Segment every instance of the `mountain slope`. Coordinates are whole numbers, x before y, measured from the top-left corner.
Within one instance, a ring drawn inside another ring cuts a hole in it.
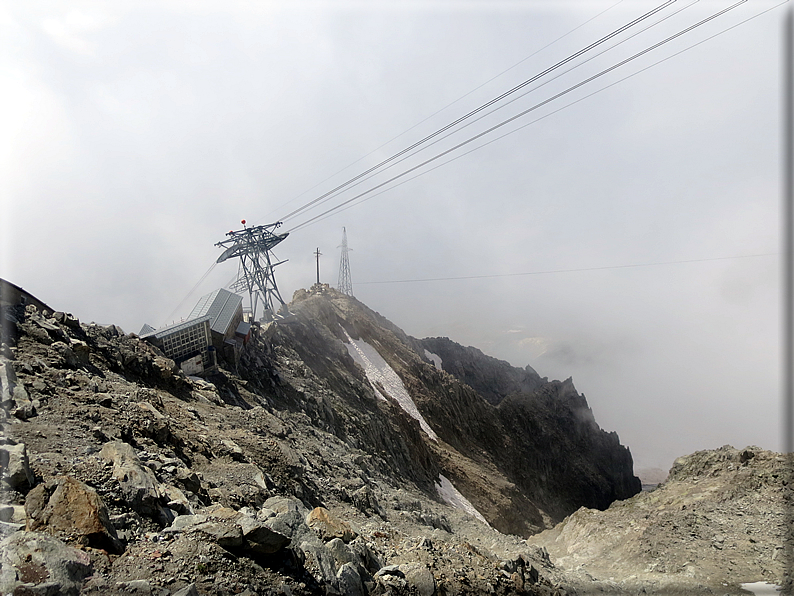
[[[620,444],[616,434],[603,432],[597,425],[584,397],[577,393],[571,380],[547,382],[530,369],[522,370],[446,340],[416,340],[405,335],[355,299],[330,290],[319,293],[302,295],[290,307],[297,315],[297,321],[282,328],[321,328],[325,338],[335,337],[338,341],[361,340],[374,347],[399,376],[423,417],[441,441],[425,441],[436,450],[452,449],[465,459],[471,469],[465,472],[460,468],[442,470],[471,488],[462,491],[472,502],[488,500],[482,491],[493,493],[469,476],[492,476],[496,470],[508,485],[515,486],[522,498],[511,500],[523,519],[542,527],[543,515],[557,522],[580,506],[605,508],[615,499],[627,498],[640,491],[640,481],[634,477],[630,452]],[[320,366],[316,353],[342,353],[330,340],[323,348],[300,337],[295,350],[303,350],[303,359]],[[505,395],[495,408],[482,393],[495,386]],[[441,355],[443,372],[429,362],[423,351],[432,347]],[[526,535],[531,526],[512,526],[494,520],[499,530]],[[458,358],[453,370],[466,372],[459,378],[445,372],[452,353]],[[325,365],[314,372],[324,375],[329,367]],[[465,383],[466,378],[480,391]]]
[[[354,299],[321,286],[295,295],[290,319],[256,329],[237,366],[226,364],[205,381],[186,377],[159,350],[113,326],[86,325],[64,313],[39,312],[33,306],[3,306],[4,333],[0,361],[3,435],[0,446],[4,502],[0,509],[0,588],[94,594],[138,593],[177,594],[287,593],[559,594],[561,577],[542,552],[509,534],[530,535],[582,505],[605,506],[611,495],[632,494],[630,454],[615,438],[597,428],[584,400],[568,382],[544,383],[531,392],[509,395],[495,408],[470,387],[427,361],[422,344]]]

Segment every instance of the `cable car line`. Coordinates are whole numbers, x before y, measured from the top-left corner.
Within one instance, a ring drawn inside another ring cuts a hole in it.
[[[167,321],[172,320],[174,316],[184,304],[213,270],[218,263],[214,261],[207,270],[193,287],[183,299],[169,315],[165,320],[163,325],[167,325]]]
[[[402,283],[432,282],[513,277],[548,274],[597,271],[636,268],[681,264],[697,263],[760,257],[777,256],[782,253],[776,252],[765,253],[694,259],[642,263],[580,268],[535,271],[518,273],[493,274],[432,278],[410,279],[355,282],[359,285],[368,285]]]
[[[341,208],[338,212],[344,211],[426,174],[444,166],[454,161],[523,129],[591,97],[620,83],[650,69],[739,26],[763,15],[789,2],[791,0],[784,0],[779,3],[699,41],[641,69],[571,102],[538,118],[485,142],[481,145],[459,154],[446,161],[436,165],[379,192],[365,198],[358,202]],[[311,223],[316,223],[334,215],[333,211]],[[299,229],[303,224],[292,229]]]
[[[338,191],[329,191],[323,199],[315,201],[315,207],[327,202],[346,191],[356,187],[370,180],[379,174],[400,164],[459,132],[534,92],[585,64],[661,23],[700,2],[700,0],[695,0],[689,4],[670,14],[635,33],[564,71],[500,105],[455,129],[449,131],[444,135],[391,163],[382,168],[379,172],[374,172],[350,185],[346,188]]]
[[[526,109],[430,158],[347,200],[293,227],[290,232],[295,231],[303,227],[380,188],[413,172],[506,125],[609,73],[701,26],[724,14],[749,0],[738,0],[737,2],[676,33],[657,43],[652,45],[582,81]]]
[[[317,183],[313,186],[271,211],[258,221],[265,219],[275,212],[286,206],[363,160],[432,118],[508,72],[536,55],[560,41],[625,1],[619,0],[617,2],[552,41],[484,82],[442,107],[361,157]]]
[[[278,220],[285,221],[307,209],[330,194],[348,186],[354,182],[404,154],[483,110],[544,76],[621,33],[652,16],[677,0],[668,0],[661,5],[615,30],[598,40],[572,54],[541,72],[533,76],[509,90],[483,104],[411,145],[322,195],[298,208]]]

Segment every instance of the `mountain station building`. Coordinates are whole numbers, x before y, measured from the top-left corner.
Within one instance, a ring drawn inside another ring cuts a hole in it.
[[[242,348],[250,337],[251,324],[243,320],[242,297],[221,287],[199,299],[196,305],[186,320],[158,329],[144,324],[139,336],[162,350],[165,355],[178,363],[185,374],[192,375],[199,375],[217,366],[217,353],[220,352],[228,361],[238,363]]]

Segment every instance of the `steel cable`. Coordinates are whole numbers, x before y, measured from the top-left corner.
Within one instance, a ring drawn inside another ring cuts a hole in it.
[[[279,221],[286,221],[317,203],[332,193],[346,187],[363,177],[442,133],[523,88],[542,77],[566,64],[628,29],[650,17],[671,4],[677,0],[668,0],[663,4],[659,6],[576,52],[541,72],[531,77],[520,84],[492,99],[427,136],[329,191],[296,209],[279,219]]]
[[[728,7],[715,13],[704,19],[660,41],[580,82],[489,128],[418,164],[367,190],[293,227],[290,232],[295,231],[365,196],[370,193],[391,183],[435,161],[532,112],[605,75],[705,24],[744,3],[749,0],[741,0]]]

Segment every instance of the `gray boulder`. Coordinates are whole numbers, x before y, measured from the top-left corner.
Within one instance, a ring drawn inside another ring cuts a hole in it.
[[[293,509],[268,518],[263,521],[263,525],[273,531],[289,538],[293,544],[299,544],[306,540],[313,541],[317,541],[317,536],[305,523],[304,518],[304,514],[299,511]]]
[[[347,563],[351,563],[355,564],[360,563],[359,557],[339,538],[335,538],[326,543],[326,548],[335,560],[337,567],[340,567]]]
[[[277,514],[291,512],[295,511],[305,515],[308,511],[301,501],[297,499],[283,496],[275,496],[267,499],[263,504],[263,508],[269,509],[273,511]]]
[[[0,521],[24,525],[26,522],[26,515],[24,506],[20,505],[0,505]]]
[[[240,527],[244,537],[248,542],[251,549],[255,552],[262,554],[272,554],[277,552],[289,545],[290,541],[289,537],[268,527],[265,523],[247,515],[242,515],[235,521]]]
[[[0,403],[6,404],[11,402],[14,398],[14,389],[16,386],[16,375],[11,361],[4,357],[0,357]]]
[[[181,515],[184,514],[193,514],[193,509],[189,501],[183,492],[175,486],[165,484],[160,486],[161,490],[164,492],[168,501],[167,506],[174,511]]]
[[[20,443],[16,445],[4,445],[0,446],[0,466],[3,480],[12,488],[24,490],[33,486],[34,482],[34,477],[30,469],[29,461],[25,444]]]
[[[398,565],[390,565],[381,568],[375,575],[374,577],[376,581],[387,589],[393,588],[399,591],[407,589],[408,584],[405,578],[405,574],[401,571]]]
[[[86,342],[80,340],[72,339],[71,342],[70,347],[75,357],[75,361],[77,365],[82,366],[86,365],[90,363],[90,356],[91,350],[89,346]]]
[[[175,518],[169,527],[163,530],[164,533],[178,533],[188,531],[196,526],[197,526],[208,521],[208,516],[203,514],[196,514],[194,515],[181,515]]]
[[[173,594],[173,596],[199,596],[195,583],[191,583],[186,586]]]
[[[61,594],[65,596],[75,596],[79,593],[83,580],[92,573],[89,555],[84,552],[68,546],[56,538],[45,534],[21,531],[13,534],[0,542],[0,594]]]
[[[141,463],[132,446],[121,441],[105,443],[100,453],[100,457],[113,463],[113,477],[119,482],[121,490],[121,496],[128,505],[142,515],[154,518],[162,522],[169,522],[173,519],[173,515],[161,505],[161,500],[165,495],[153,471]]]
[[[191,527],[191,531],[201,532],[208,536],[221,547],[228,549],[239,548],[243,543],[243,536],[241,528],[237,524],[226,523],[218,521],[208,521]]]
[[[411,586],[415,588],[420,596],[433,596],[436,590],[435,578],[429,568],[425,565],[417,563],[409,563],[407,564],[401,564],[399,567],[404,574],[406,582]]]
[[[175,476],[176,481],[182,485],[185,489],[194,493],[199,493],[201,490],[201,482],[199,476],[194,472],[187,468],[181,467],[177,469]]]
[[[336,568],[333,558],[325,547],[316,538],[312,541],[305,541],[300,544],[300,549],[304,554],[305,558],[304,565],[309,572],[313,575],[318,582],[331,586],[335,584],[336,576]]]
[[[372,574],[377,573],[383,566],[383,562],[377,554],[371,550],[364,541],[359,537],[346,546],[354,553],[358,560],[365,570]]]
[[[346,563],[340,567],[336,577],[339,590],[344,596],[366,596],[367,592],[363,585],[361,578],[355,566],[350,563]]]

